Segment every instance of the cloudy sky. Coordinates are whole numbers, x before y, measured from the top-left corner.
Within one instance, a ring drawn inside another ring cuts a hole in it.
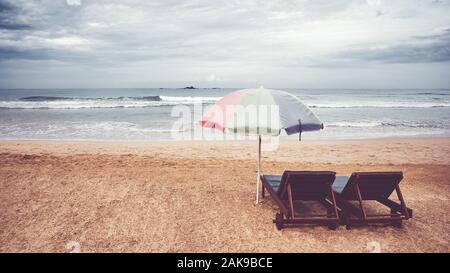
[[[450,88],[450,0],[351,0],[217,1],[188,1],[170,0],[148,1],[126,0],[0,0],[0,88],[64,88],[91,87],[177,87],[189,85],[204,87],[249,87],[263,85],[267,87],[290,88]]]

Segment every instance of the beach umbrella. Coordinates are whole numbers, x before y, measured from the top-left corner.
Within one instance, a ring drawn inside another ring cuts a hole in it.
[[[302,132],[313,131],[323,129],[323,124],[309,108],[304,104],[294,95],[284,91],[261,88],[246,89],[240,90],[230,93],[219,100],[206,112],[200,122],[200,126],[207,128],[214,128],[223,132],[227,131],[238,134],[251,135],[257,136],[258,142],[258,155],[256,187],[256,203],[259,203],[261,160],[261,135],[279,136],[283,130],[289,135],[299,133],[299,140]]]

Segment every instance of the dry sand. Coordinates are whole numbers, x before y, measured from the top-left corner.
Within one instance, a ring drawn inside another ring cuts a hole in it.
[[[449,252],[450,230],[450,190],[450,138],[410,139],[355,140],[349,141],[282,141],[279,151],[263,153],[263,169],[265,173],[281,174],[284,169],[333,170],[340,175],[347,175],[354,171],[401,170],[406,175],[401,185],[408,206],[414,210],[414,218],[404,223],[403,229],[388,227],[363,227],[347,230],[341,226],[336,232],[317,226],[290,228],[278,231],[272,223],[277,207],[268,197],[259,205],[254,205],[256,144],[252,141],[162,142],[79,142],[47,141],[0,141],[0,252],[67,252],[66,245],[69,241],[79,242],[82,252],[334,252],[368,252],[367,244],[374,241],[380,244],[382,252]]]

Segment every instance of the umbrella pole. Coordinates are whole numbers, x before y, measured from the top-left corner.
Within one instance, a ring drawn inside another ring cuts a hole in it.
[[[260,188],[259,190],[260,184],[260,174],[261,156],[261,135],[258,135],[258,153],[257,170],[256,187],[256,204],[260,203],[259,202],[259,200]]]

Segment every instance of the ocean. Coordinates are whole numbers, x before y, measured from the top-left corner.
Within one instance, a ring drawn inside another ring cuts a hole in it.
[[[179,117],[173,115],[174,106],[193,109],[195,105],[202,104],[205,110],[227,93],[242,88],[224,89],[220,88],[188,89],[150,88],[142,89],[0,89],[0,139],[23,140],[167,140],[173,139],[173,135],[182,130],[185,135],[199,129],[198,117],[192,116],[182,128],[174,127]],[[427,136],[437,137],[450,135],[450,89],[442,90],[380,90],[282,89],[296,95],[323,121],[325,127],[323,131],[302,134],[303,139],[348,139]],[[218,132],[207,132],[213,135]]]

